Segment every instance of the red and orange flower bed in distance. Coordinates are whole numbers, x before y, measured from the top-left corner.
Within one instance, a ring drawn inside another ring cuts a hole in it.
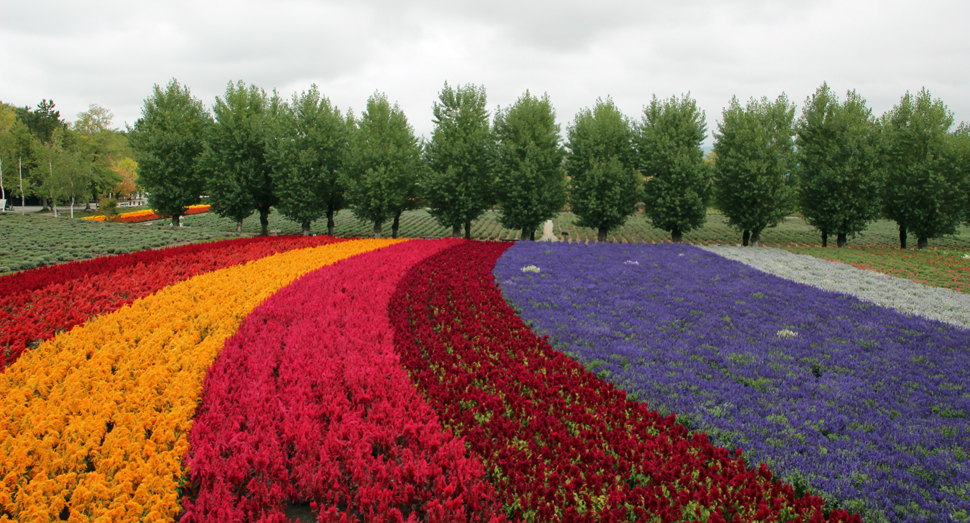
[[[109,217],[102,215],[91,216],[83,219],[94,221],[109,221],[125,223],[134,223],[158,220],[168,216],[158,214],[154,210],[146,209],[132,212],[119,214],[114,217]],[[190,215],[209,212],[211,205],[205,204],[188,206],[184,214]]]

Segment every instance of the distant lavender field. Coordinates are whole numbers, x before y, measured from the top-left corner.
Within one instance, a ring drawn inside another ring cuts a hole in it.
[[[601,244],[550,244],[519,241],[499,261],[493,273],[506,296],[538,333],[550,335],[552,344],[662,413],[676,413],[679,419],[728,448],[742,447],[751,463],[764,462],[785,481],[826,498],[832,504],[863,515],[865,521],[966,521],[970,513],[970,379],[970,329],[904,314],[851,297],[782,279],[689,245]]]

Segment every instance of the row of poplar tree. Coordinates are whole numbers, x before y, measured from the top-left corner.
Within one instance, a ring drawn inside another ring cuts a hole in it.
[[[373,223],[376,236],[389,221],[395,237],[401,215],[407,210],[424,207],[442,225],[470,238],[471,223],[497,204],[503,226],[522,230],[523,239],[534,239],[535,229],[569,205],[581,226],[596,228],[601,241],[641,207],[655,227],[670,232],[673,242],[705,222],[709,205],[714,204],[743,235],[743,243],[757,244],[761,232],[796,211],[821,232],[824,245],[832,234],[840,245],[882,215],[898,222],[902,247],[911,232],[922,248],[930,238],[953,233],[962,220],[970,219],[970,140],[965,124],[951,131],[954,116],[925,90],[914,96],[907,93],[893,110],[877,119],[853,90],[842,102],[825,83],[807,100],[801,118],[796,121],[794,105],[783,94],[774,101],[753,99],[744,106],[734,97],[715,130],[713,151],[706,159],[701,147],[707,132],[705,116],[689,95],[662,100],[654,96],[637,123],[622,114],[609,97],[578,113],[562,138],[549,97],[526,93],[513,104],[490,115],[483,86],[444,86],[433,105],[434,129],[429,141],[417,139],[402,110],[379,92],[372,95],[360,117],[342,113],[314,87],[287,100],[241,81],[229,84],[224,97],[217,97],[211,113],[174,79],[164,89],[156,85],[129,137],[138,165],[138,186],[149,192],[149,205],[176,220],[205,193],[214,212],[238,222],[257,212],[265,235],[272,207],[309,232],[312,223],[325,217],[332,235],[336,212],[349,207],[357,218]]]

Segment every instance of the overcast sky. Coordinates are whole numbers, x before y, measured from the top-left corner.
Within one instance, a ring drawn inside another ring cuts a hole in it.
[[[893,0],[693,0],[671,1],[615,0],[584,1],[476,0],[380,0],[86,1],[0,0],[0,101],[33,108],[43,99],[53,99],[65,120],[72,121],[93,103],[114,111],[116,128],[135,123],[154,84],[165,85],[174,77],[210,108],[229,82],[239,80],[289,96],[314,84],[343,111],[351,107],[359,115],[369,95],[379,90],[401,105],[418,136],[431,137],[431,107],[445,81],[454,86],[470,83],[486,87],[490,109],[509,106],[526,91],[549,94],[564,132],[578,110],[610,95],[625,113],[637,120],[653,95],[664,98],[689,92],[706,113],[709,136],[732,96],[775,98],[784,91],[799,108],[824,80],[840,94],[855,88],[878,116],[892,107],[907,90],[915,93],[924,86],[952,110],[957,122],[970,120],[970,3],[966,0],[928,0],[921,2]]]

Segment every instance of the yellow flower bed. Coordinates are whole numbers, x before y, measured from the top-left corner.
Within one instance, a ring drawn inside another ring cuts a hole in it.
[[[50,521],[67,516],[70,521],[170,521],[179,513],[178,490],[188,446],[188,434],[207,370],[244,317],[267,298],[305,273],[349,257],[404,240],[354,240],[308,249],[287,252],[192,278],[61,334],[26,353],[0,377],[0,521]]]

